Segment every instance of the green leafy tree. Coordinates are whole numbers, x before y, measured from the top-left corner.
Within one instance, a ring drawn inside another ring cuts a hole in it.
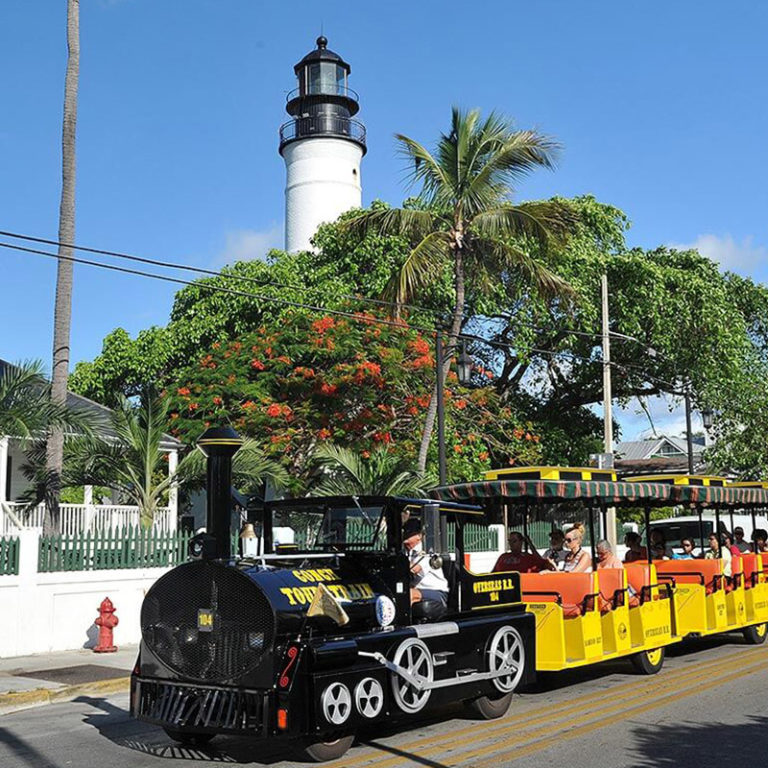
[[[528,240],[544,243],[566,234],[574,223],[569,206],[559,202],[533,202],[514,205],[509,201],[519,180],[538,168],[553,168],[557,146],[554,141],[534,131],[516,131],[508,121],[492,113],[483,121],[477,109],[465,113],[454,107],[450,132],[441,136],[433,153],[407,135],[396,137],[411,168],[412,181],[420,187],[421,207],[362,212],[348,221],[351,229],[401,235],[417,243],[390,284],[389,295],[399,304],[419,296],[423,288],[441,278],[447,268],[452,273],[454,294],[450,314],[445,370],[447,374],[458,334],[464,325],[469,276],[476,291],[492,291],[497,278],[507,271],[526,276],[532,287],[544,293],[564,295],[569,287],[540,260],[533,257],[525,246]],[[436,398],[434,394],[426,415],[417,466],[424,470],[436,413]]]
[[[313,457],[314,462],[323,472],[321,479],[312,490],[315,494],[326,495],[423,495],[428,487],[435,485],[436,479],[432,476],[420,472],[405,458],[395,455],[383,447],[376,448],[366,456],[338,445],[325,444],[318,447]]]
[[[312,487],[318,473],[312,457],[323,443],[343,444],[365,456],[382,447],[400,458],[413,457],[430,398],[434,367],[432,346],[419,331],[404,324],[382,324],[372,315],[359,314],[354,318],[323,316],[315,318],[296,312],[224,345],[217,342],[180,372],[179,386],[169,392],[171,432],[191,444],[207,426],[228,421],[242,434],[254,438],[270,456],[279,459],[294,477],[293,492],[299,492]],[[446,390],[450,475],[457,480],[475,477],[493,464],[534,462],[540,454],[539,438],[532,426],[507,407],[500,408],[493,387],[461,388],[451,370]]]

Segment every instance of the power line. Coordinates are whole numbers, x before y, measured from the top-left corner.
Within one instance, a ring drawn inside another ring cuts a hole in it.
[[[243,275],[234,275],[215,270],[174,262],[163,261],[120,252],[64,243],[59,241],[0,230],[0,235],[19,240],[27,241],[122,259],[144,264],[190,272],[209,276],[250,283],[263,287],[267,286],[319,294],[323,289],[278,282],[273,280],[263,280]],[[394,302],[351,294],[339,294],[340,298],[383,306],[392,307],[401,307],[436,315],[440,315],[440,311],[418,305]]]
[[[261,300],[267,302],[276,302],[290,307],[303,309],[343,317],[361,322],[365,322],[403,328],[403,327],[427,333],[435,333],[437,329],[373,317],[362,317],[358,314],[341,310],[336,310],[266,295],[237,290],[237,289],[197,282],[119,266],[73,256],[66,256],[18,245],[0,242],[0,247],[27,253],[45,256],[50,258],[59,259],[122,273],[149,278],[180,285],[191,286],[206,290]]]
[[[219,271],[191,265],[148,258],[122,252],[65,243],[57,240],[49,239],[8,231],[0,230],[0,236],[48,245],[117,258],[164,268],[175,269],[204,275],[253,284],[263,287],[267,286],[310,293],[323,294],[323,289],[251,277],[243,275],[229,274]],[[436,316],[443,314],[439,310],[411,303],[399,303],[352,294],[339,294],[339,298],[388,307],[400,307],[427,313]],[[633,341],[644,345],[652,356],[658,352],[635,337],[615,331],[609,331],[610,335],[619,339]],[[560,329],[563,333],[588,338],[601,338],[602,334],[570,329]],[[535,332],[544,333],[549,331],[532,325],[526,326]],[[13,247],[9,243],[6,247]]]
[[[21,252],[63,260],[125,274],[148,278],[179,285],[196,287],[205,290],[256,299],[267,302],[274,302],[289,307],[343,317],[356,321],[402,328],[407,328],[430,334],[435,334],[438,329],[374,317],[362,317],[358,314],[241,290],[128,268],[79,257],[62,255],[24,246],[0,242],[0,247]],[[205,269],[159,261],[120,253],[63,244],[62,246],[103,255],[114,256],[152,265],[199,272],[259,284],[257,280],[240,276],[232,276]],[[517,347],[509,343],[490,339],[475,334],[459,333],[456,340],[472,340],[494,347],[517,351]],[[589,363],[600,363],[601,361],[565,351],[547,350],[530,346],[529,352],[551,357],[563,356]],[[673,385],[648,373],[638,365],[622,364],[611,361],[611,365],[621,370],[634,367],[648,379],[669,387],[671,393],[676,394]],[[0,231],[0,235],[54,245],[59,245],[57,241],[31,237]],[[572,330],[563,330],[567,334],[596,337],[600,335]],[[353,300],[367,301],[388,305],[392,303],[358,297],[347,297]],[[644,343],[634,337],[616,333],[624,339]],[[302,289],[297,286],[282,286],[292,288]],[[281,285],[268,282],[264,285]],[[399,305],[413,307],[418,305]]]

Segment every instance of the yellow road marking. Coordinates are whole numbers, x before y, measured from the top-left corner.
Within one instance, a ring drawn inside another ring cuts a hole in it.
[[[517,744],[530,740],[530,736],[510,739],[460,755],[460,762],[446,763],[446,767],[459,765],[468,759],[472,759],[504,750],[512,746],[516,747],[513,760],[538,752],[554,744],[590,733],[610,725],[611,721],[598,720],[593,722],[588,722],[578,729],[572,727],[557,734],[550,734],[532,744],[518,748]],[[690,687],[647,703],[628,708],[616,713],[621,716],[636,715],[679,701],[690,696],[742,677],[745,673],[765,668],[762,661],[711,681]],[[578,725],[590,719],[586,717],[571,721],[570,726]],[[494,766],[498,764],[498,758],[493,762]]]
[[[409,744],[409,750],[414,751],[427,746],[427,751],[418,751],[420,757],[439,751],[470,736],[487,739],[517,723],[522,723],[525,728],[545,722],[546,727],[535,732],[551,733],[553,716],[557,714],[561,719],[573,712],[584,712],[583,702],[595,704],[587,712],[592,716],[598,716],[605,708],[604,703],[596,699],[601,696],[602,692],[590,692],[571,699],[565,703],[554,705],[543,705],[525,712],[501,719],[492,725],[476,723],[471,726],[445,734],[434,734]],[[723,669],[732,668],[733,657],[743,657],[744,649],[740,649],[723,657],[699,664],[693,669],[679,669],[666,674],[661,685],[654,687],[654,692],[675,687],[688,680],[697,681]],[[389,756],[378,747],[371,751],[357,756],[355,760],[345,759],[328,764],[329,768],[352,768],[357,765],[375,765],[380,768],[395,764],[406,758],[399,756]],[[621,703],[608,706],[608,712],[619,708],[634,700],[648,695],[645,688],[638,689],[638,678],[609,690],[613,696],[629,688],[631,696],[624,696]],[[762,648],[763,652],[768,651],[767,646]]]

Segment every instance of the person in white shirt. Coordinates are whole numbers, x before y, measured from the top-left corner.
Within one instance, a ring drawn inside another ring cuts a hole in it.
[[[421,521],[416,518],[408,518],[403,527],[403,544],[410,563],[411,583],[411,604],[424,600],[433,600],[441,602],[443,606],[447,606],[449,588],[447,580],[441,568],[434,568],[430,563],[430,555],[423,550]]]

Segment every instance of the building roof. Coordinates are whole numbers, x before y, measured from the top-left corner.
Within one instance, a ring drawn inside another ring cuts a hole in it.
[[[93,419],[99,432],[102,437],[117,439],[117,435],[112,428],[110,418],[113,410],[88,398],[67,390],[67,408],[74,411],[89,414]],[[164,433],[160,442],[161,449],[166,451],[180,449],[184,444],[169,434]],[[7,367],[15,367],[10,363],[0,358],[0,375],[2,375]]]
[[[671,458],[677,456],[687,457],[687,441],[682,438],[662,435],[653,439],[634,441],[622,441],[616,444],[615,455],[617,459],[629,461],[644,460],[659,458]],[[694,455],[703,453],[704,447],[701,443],[694,441],[692,445]]]

